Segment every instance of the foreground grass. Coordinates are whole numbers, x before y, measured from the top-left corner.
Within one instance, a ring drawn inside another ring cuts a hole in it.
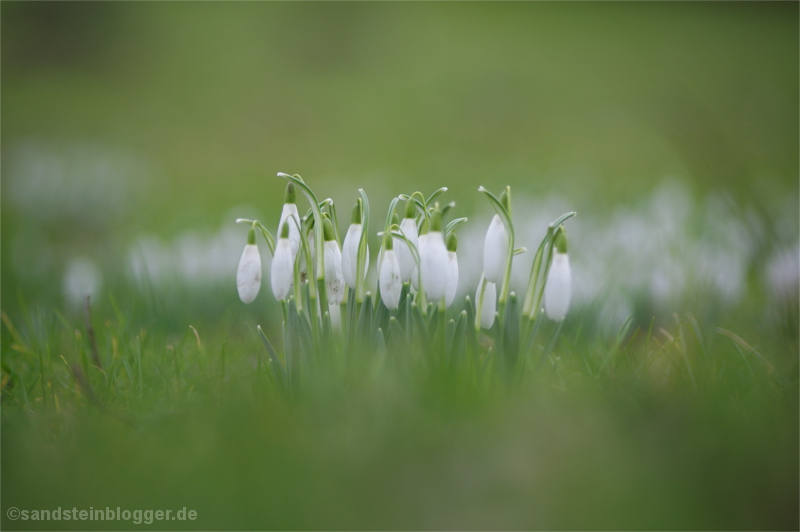
[[[543,360],[530,355],[518,379],[499,378],[490,361],[484,374],[471,361],[456,369],[432,364],[432,349],[412,349],[403,356],[355,353],[348,364],[322,364],[306,376],[303,388],[288,398],[277,392],[254,323],[229,316],[176,334],[169,321],[138,323],[110,307],[96,310],[93,321],[100,365],[96,364],[85,321],[46,309],[3,320],[2,506],[26,509],[70,508],[195,509],[197,521],[144,524],[82,521],[12,521],[3,513],[3,529],[104,529],[115,528],[274,529],[797,529],[798,523],[798,409],[796,351],[781,349],[782,338],[757,347],[730,331],[699,323],[690,314],[632,327],[615,336],[590,335],[580,325],[586,316],[573,316]],[[277,319],[268,317],[262,324],[274,335]]]

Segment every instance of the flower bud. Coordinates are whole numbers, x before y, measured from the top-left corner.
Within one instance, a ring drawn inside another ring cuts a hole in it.
[[[288,183],[285,195],[285,202],[283,206],[278,228],[278,234],[281,235],[284,225],[288,225],[289,233],[288,237],[291,244],[292,254],[292,260],[294,260],[300,245],[300,219],[297,207],[295,203],[295,191],[293,183]],[[290,220],[290,217],[294,217],[294,221]]]
[[[241,256],[237,272],[237,287],[239,296],[242,301],[247,304],[251,303],[256,297],[260,289],[262,272],[260,255],[256,243],[255,227],[251,227],[248,236],[248,241]]]
[[[345,281],[342,272],[342,256],[337,242],[334,238],[332,224],[328,218],[324,218],[324,254],[323,258],[326,287],[326,293],[329,304],[339,304],[343,301]]]
[[[475,302],[476,306],[481,304],[481,328],[490,329],[494,322],[496,310],[496,285],[492,282],[486,281],[486,285],[484,290],[482,304],[481,301],[481,291],[484,281],[484,276],[482,275],[478,284],[478,288],[476,293]]]
[[[486,279],[494,283],[501,283],[505,274],[508,249],[508,239],[505,227],[500,216],[495,214],[492,220],[486,234],[484,246],[484,274]]]
[[[415,269],[416,263],[408,245],[405,240],[397,238],[394,243],[400,267],[402,281],[407,282],[412,279],[412,275]],[[416,223],[414,218],[404,218],[400,224],[400,231],[406,238],[410,242],[416,247],[419,248],[419,240],[417,232]]]
[[[379,287],[381,298],[385,306],[390,310],[398,308],[402,287],[402,281],[400,273],[400,265],[394,249],[393,248],[392,238],[387,235],[384,239],[384,244],[385,248],[379,274]]]
[[[568,310],[571,298],[571,272],[567,250],[567,241],[565,229],[561,225],[555,234],[553,245],[553,255],[544,294],[546,312],[549,318],[555,321],[562,321],[565,317]]]
[[[431,219],[431,224],[427,239],[420,253],[421,270],[423,286],[427,294],[432,301],[438,301],[444,297],[445,291],[445,284],[449,261],[442,231],[442,224],[441,213],[437,206],[434,210]]]
[[[448,261],[447,275],[445,285],[445,304],[447,309],[453,302],[457,293],[459,271],[456,251],[457,249],[457,238],[454,232],[451,232],[447,239]]]
[[[342,271],[345,281],[350,288],[356,288],[358,256],[358,250],[363,228],[361,222],[360,207],[357,202],[352,211],[351,222],[343,242],[342,249]]]
[[[293,282],[293,270],[294,260],[291,246],[291,242],[288,236],[290,233],[290,225],[284,225],[276,245],[271,267],[271,287],[275,298],[280,301],[286,299],[290,292]]]

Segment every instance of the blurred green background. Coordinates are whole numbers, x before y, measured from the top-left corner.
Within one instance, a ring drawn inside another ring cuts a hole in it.
[[[214,340],[242,341],[244,320],[277,332],[276,305],[264,285],[260,299],[248,308],[237,300],[232,278],[246,231],[232,223],[237,216],[255,216],[276,226],[284,185],[275,172],[301,173],[320,198],[333,197],[343,218],[362,187],[380,221],[392,196],[444,186],[473,225],[461,241],[479,246],[489,207],[475,189],[512,185],[520,227],[541,211],[575,209],[576,304],[577,324],[595,319],[610,292],[580,285],[583,272],[624,269],[614,249],[598,259],[596,226],[648,258],[638,271],[663,263],[667,280],[645,278],[650,291],[614,308],[637,314],[636,323],[668,322],[672,311],[694,310],[703,324],[733,329],[772,354],[796,391],[797,339],[799,35],[797,2],[673,3],[420,3],[4,2],[0,3],[2,88],[2,310],[17,324],[55,308],[80,325],[72,285],[95,287],[97,322],[124,313],[132,329],[160,326],[151,336],[166,344],[192,324]],[[711,390],[709,402],[686,421],[683,396],[674,403],[659,397],[608,425],[593,421],[628,405],[625,391],[595,409],[593,391],[578,399],[528,397],[499,417],[493,406],[468,414],[439,409],[408,414],[405,400],[381,396],[379,408],[349,414],[348,403],[375,400],[371,389],[289,421],[280,407],[227,404],[199,422],[184,414],[134,445],[122,427],[55,418],[39,433],[31,421],[4,415],[4,480],[30,501],[55,467],[57,480],[41,492],[46,504],[60,504],[71,481],[91,494],[152,504],[140,487],[164,483],[159,463],[139,467],[162,451],[164,464],[181,461],[158,493],[179,493],[190,482],[191,501],[218,501],[201,527],[364,528],[595,528],[748,528],[796,526],[796,455],[785,471],[779,462],[797,448],[796,414],[741,426]],[[724,274],[710,291],[675,290],[675,280],[729,263],[726,253],[742,248],[728,300]],[[734,489],[768,468],[769,477],[752,485],[788,498],[755,502]],[[95,479],[95,459],[124,478],[136,478],[130,491],[110,480]],[[270,521],[253,509],[262,495],[287,506]],[[529,458],[522,448],[544,453],[565,448],[553,469]],[[473,516],[463,513],[476,499],[469,487],[495,479]],[[524,510],[527,490],[547,495],[550,509]],[[636,497],[649,474],[666,478],[664,490]],[[696,464],[733,438],[739,442],[713,464]],[[454,441],[469,441],[446,467],[439,462]],[[473,470],[502,438],[499,461]],[[571,507],[571,500],[592,500],[584,521]],[[464,487],[438,506],[427,499],[456,486]],[[734,472],[716,474],[755,452],[764,453]],[[754,399],[754,412],[770,410],[773,394]],[[602,443],[587,455],[575,432]],[[169,446],[196,438],[189,457]],[[384,417],[395,420],[388,429],[366,422]],[[165,274],[164,255],[183,264]],[[730,489],[710,495],[703,481]],[[666,238],[673,212],[682,224]],[[531,224],[530,243],[541,237],[540,225]],[[301,512],[320,503],[318,519]],[[671,267],[662,247],[685,268]],[[617,473],[598,463],[627,464]],[[645,234],[620,233],[619,228],[643,228]],[[529,475],[513,476],[520,459]],[[34,317],[25,328],[34,334],[40,322]],[[362,445],[351,442],[360,435],[375,437]],[[674,421],[677,440],[665,444]],[[271,470],[273,484],[255,475]],[[11,342],[4,327],[4,356]],[[247,439],[265,444],[266,455]],[[118,454],[102,442],[123,446]]]

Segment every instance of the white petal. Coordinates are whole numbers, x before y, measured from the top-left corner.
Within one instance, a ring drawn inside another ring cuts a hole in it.
[[[280,238],[281,233],[284,223],[289,223],[289,231],[288,238],[291,244],[292,256],[292,260],[296,256],[300,243],[300,232],[299,234],[300,218],[296,204],[284,204],[278,228],[277,236]],[[294,217],[297,223],[292,222],[287,220],[290,216]]]
[[[294,262],[291,249],[291,243],[289,239],[279,239],[276,245],[275,253],[272,260],[271,271],[271,286],[274,297],[279,301],[286,299],[291,289],[293,281],[293,268]]]
[[[402,287],[402,281],[400,273],[400,265],[397,257],[395,251],[392,249],[385,251],[381,265],[379,276],[379,286],[381,298],[386,307],[391,310],[398,308]]]
[[[459,273],[457,256],[456,252],[448,251],[448,260],[449,260],[445,285],[445,304],[447,308],[452,304],[455,298],[457,290]]]
[[[262,273],[261,260],[257,245],[248,243],[245,247],[239,262],[237,273],[237,287],[239,296],[242,301],[247,304],[251,303],[258,294],[260,287]]]
[[[445,284],[449,262],[448,256],[442,233],[439,231],[430,231],[421,254],[422,280],[424,289],[430,300],[437,302],[444,297],[445,291]]]
[[[334,240],[324,242],[324,262],[326,289],[326,293],[329,303],[339,304],[343,300],[345,284],[341,266],[341,252],[338,243]]]
[[[356,288],[356,279],[357,259],[359,243],[362,232],[362,224],[350,224],[342,246],[342,271],[345,281],[350,288]]]
[[[485,329],[490,329],[494,322],[496,310],[496,287],[495,283],[487,281],[483,296],[483,300],[481,308],[481,327]],[[481,303],[481,289],[484,279],[483,274],[478,285],[475,302],[476,306]]]
[[[569,307],[571,296],[571,274],[568,255],[564,253],[560,253],[556,251],[553,256],[551,267],[549,272],[544,295],[546,312],[549,318],[555,321],[560,321],[564,319]]]
[[[494,283],[501,283],[505,274],[508,247],[508,239],[505,227],[499,215],[494,215],[487,232],[484,245],[484,274],[486,279]]]
[[[412,253],[404,239],[393,238],[393,246],[396,251],[401,270],[401,277],[404,283],[410,280],[416,265]],[[400,225],[400,232],[417,248],[420,241],[417,234],[416,224],[414,218],[404,218]]]
[[[422,256],[423,251],[426,246],[428,238],[428,234],[422,234],[424,235],[419,235],[417,245],[418,252],[420,255],[420,260]],[[411,278],[412,284],[415,290],[419,290],[419,271],[417,266],[415,262]]]

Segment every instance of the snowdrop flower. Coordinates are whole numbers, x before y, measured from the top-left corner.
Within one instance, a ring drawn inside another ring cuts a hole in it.
[[[290,182],[287,185],[284,203],[278,228],[278,235],[282,234],[283,227],[286,225],[289,229],[289,234],[288,238],[291,244],[292,256],[293,261],[300,246],[300,219],[297,207],[295,202],[296,196],[294,184]],[[294,218],[294,223],[290,218]]]
[[[271,285],[274,297],[278,300],[284,300],[290,292],[293,281],[293,271],[294,259],[291,246],[290,236],[290,226],[285,224],[276,245],[271,267]]]
[[[456,295],[458,284],[458,278],[459,272],[456,252],[457,246],[457,238],[454,232],[451,232],[447,239],[448,261],[447,274],[445,284],[445,305],[447,309],[454,301]]]
[[[342,255],[338,243],[334,237],[333,226],[328,218],[324,218],[323,224],[324,230],[324,258],[323,256],[327,298],[329,304],[339,304],[343,301],[345,283],[342,271]]]
[[[412,279],[412,276],[416,267],[416,263],[407,243],[403,239],[395,238],[394,243],[398,260],[400,264],[401,277],[403,282],[407,282]],[[413,199],[409,199],[406,205],[405,216],[400,224],[400,231],[415,247],[419,247],[419,242],[415,218],[415,207]]]
[[[508,239],[505,227],[502,220],[499,215],[495,214],[487,231],[484,244],[484,274],[487,280],[493,283],[501,283],[505,274],[508,249]]]
[[[345,237],[342,248],[342,272],[346,283],[352,290],[356,288],[358,256],[358,251],[363,229],[360,204],[356,203],[351,214],[351,224]],[[369,248],[367,245],[363,273],[364,278],[366,278],[369,264]]]
[[[430,230],[420,253],[420,262],[423,286],[431,301],[440,301],[445,295],[445,284],[449,262],[447,250],[442,232],[442,217],[438,205],[434,209],[431,219]]]
[[[423,221],[417,243],[417,249],[420,256],[420,262],[422,259],[423,251],[427,244],[428,236],[427,221]],[[419,290],[419,271],[418,267],[415,263],[411,278],[412,284],[415,290]]]
[[[549,272],[544,295],[546,312],[550,319],[556,321],[562,321],[568,310],[571,297],[571,274],[569,260],[567,252],[567,242],[566,233],[562,224],[557,231],[553,242],[554,251],[551,266]]]
[[[384,237],[384,246],[383,259],[381,263],[379,275],[379,287],[381,299],[386,307],[390,310],[398,308],[402,287],[401,271],[399,261],[393,246],[393,239],[388,235]]]
[[[483,295],[483,300],[481,305],[481,289],[484,283],[484,276],[483,273],[479,282],[475,298],[475,304],[481,306],[481,328],[490,329],[494,322],[496,310],[496,284],[487,280]]]
[[[255,227],[251,227],[248,234],[248,240],[240,259],[237,272],[237,288],[240,299],[246,304],[251,303],[256,297],[260,289],[262,273],[261,260],[256,241]]]

